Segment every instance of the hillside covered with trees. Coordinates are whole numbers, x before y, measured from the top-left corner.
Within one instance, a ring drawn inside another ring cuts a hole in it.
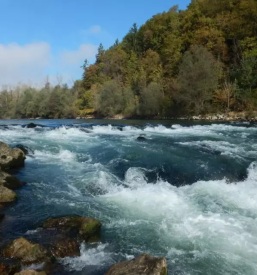
[[[135,23],[121,42],[117,41],[107,50],[100,44],[95,63],[89,65],[86,59],[83,68],[83,78],[75,82],[72,88],[68,88],[66,84],[53,87],[47,83],[43,89],[25,88],[22,92],[15,90],[8,90],[0,92],[0,117],[39,117],[54,118],[84,116],[91,114],[104,117],[110,117],[121,114],[126,117],[171,117],[187,115],[210,113],[225,113],[231,111],[254,111],[257,106],[257,0],[193,0],[186,10],[180,11],[177,6],[173,7],[168,11],[154,16],[139,28]]]

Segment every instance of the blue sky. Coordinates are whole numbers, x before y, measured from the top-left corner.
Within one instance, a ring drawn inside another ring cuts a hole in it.
[[[175,0],[132,0],[128,1],[116,0],[100,0],[96,1],[76,0],[0,0],[0,85],[6,84],[11,85],[21,82],[26,83],[28,82],[41,84],[47,74],[54,80],[57,75],[70,84],[75,79],[80,78],[82,71],[80,68],[85,58],[93,62],[98,45],[102,42],[105,48],[107,48],[114,43],[117,37],[120,41],[130,28],[133,23],[142,24],[153,15],[160,12],[166,11],[174,5],[179,4],[179,9],[185,9],[190,1],[186,0],[181,1]]]

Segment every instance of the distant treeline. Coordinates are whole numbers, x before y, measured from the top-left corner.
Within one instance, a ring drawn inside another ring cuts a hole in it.
[[[257,106],[257,0],[193,0],[187,10],[181,11],[175,6],[168,11],[154,16],[139,28],[134,24],[121,42],[117,41],[107,50],[100,44],[95,63],[90,65],[85,60],[82,80],[76,81],[71,89],[64,86],[48,87],[36,92],[30,89],[10,100],[11,105],[6,105],[4,98],[0,97],[0,106],[9,106],[6,110],[1,110],[0,115],[5,116],[9,113],[15,116],[28,116],[67,117],[76,115],[83,116],[93,113],[102,116],[113,116],[119,114],[129,117],[171,117],[184,115],[236,111],[254,111]],[[11,96],[8,91],[6,97]]]

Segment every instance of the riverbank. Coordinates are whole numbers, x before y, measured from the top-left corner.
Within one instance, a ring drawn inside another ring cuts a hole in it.
[[[213,114],[193,115],[189,115],[177,117],[139,117],[141,116],[133,117],[128,117],[121,115],[123,114],[112,116],[114,117],[101,117],[97,115],[79,116],[71,118],[67,118],[63,117],[58,119],[71,119],[78,120],[88,119],[116,120],[139,120],[143,121],[154,120],[158,120],[162,121],[169,120],[181,120],[198,121],[229,122],[257,122],[257,112],[253,111],[255,112],[239,112],[217,113]],[[45,118],[38,117],[34,118],[13,118],[15,121],[15,119],[24,120],[54,120],[54,118]],[[11,118],[2,118],[2,120],[8,120]]]
[[[178,117],[165,117],[161,118],[155,117],[156,118],[151,118],[149,119],[156,120],[180,120],[201,121],[228,121],[253,122],[257,122],[257,112],[253,112],[249,113],[247,112],[229,112],[227,113],[206,114],[204,115],[194,115]],[[140,117],[134,118],[128,118],[122,115],[117,115],[113,117],[102,117],[102,119],[126,120],[135,119],[143,120],[147,120],[150,118],[144,118]],[[91,115],[90,116],[80,117],[76,117],[77,120],[84,119],[99,119],[99,117]]]

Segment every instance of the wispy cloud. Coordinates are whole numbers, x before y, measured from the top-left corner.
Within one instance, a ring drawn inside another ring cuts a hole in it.
[[[7,85],[14,84],[20,82],[30,82],[39,81],[45,76],[47,67],[50,65],[51,57],[51,48],[49,44],[45,42],[40,42],[36,43],[32,43],[24,45],[20,45],[15,43],[11,44],[0,44],[0,85]]]
[[[69,50],[63,51],[60,55],[60,60],[62,64],[67,65],[78,65],[82,63],[86,59],[90,60],[94,58],[97,52],[97,46],[92,44],[81,44],[77,50]]]
[[[89,29],[89,33],[95,34],[100,33],[102,29],[101,28],[100,26],[96,25],[94,26],[93,26]]]
[[[15,85],[20,82],[32,85],[42,85],[47,74],[51,80],[56,80],[56,75],[62,76],[63,82],[70,82],[71,79],[76,79],[81,76],[82,72],[81,65],[83,65],[84,60],[87,59],[92,62],[96,55],[98,46],[89,43],[80,45],[76,50],[66,50],[60,51],[55,55],[52,54],[51,47],[47,42],[39,42],[37,43],[32,43],[24,45],[20,45],[16,43],[10,44],[0,44],[0,88],[4,85]]]

